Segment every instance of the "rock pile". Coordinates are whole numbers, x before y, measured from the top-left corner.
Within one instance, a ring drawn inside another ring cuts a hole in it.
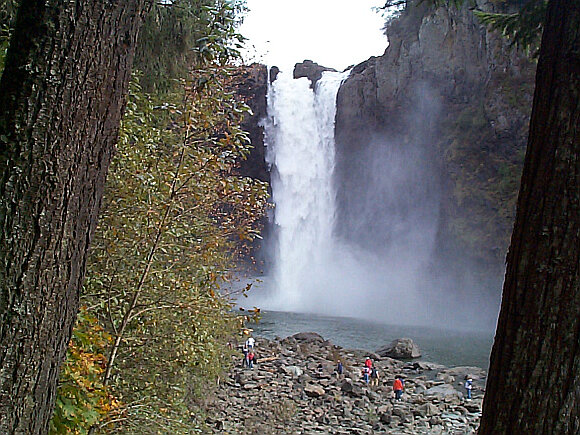
[[[258,339],[256,350],[258,362],[253,369],[243,368],[238,361],[227,379],[221,383],[216,396],[208,409],[207,425],[216,433],[237,433],[261,434],[284,433],[293,434],[367,434],[378,433],[401,434],[473,434],[478,426],[486,374],[482,369],[473,367],[458,367],[450,368],[422,361],[405,362],[359,350],[349,350],[335,345],[314,333],[302,333],[288,338],[271,340]],[[366,356],[370,356],[379,372],[379,385],[372,387],[362,382],[361,371]],[[392,387],[395,375],[402,375],[405,381],[405,392],[401,401],[394,401]],[[463,384],[466,374],[473,378],[473,401],[466,401],[463,396]],[[341,377],[336,374],[336,364],[340,358],[345,371]]]

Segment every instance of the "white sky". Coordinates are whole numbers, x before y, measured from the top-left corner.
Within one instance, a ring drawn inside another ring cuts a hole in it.
[[[246,60],[264,63],[270,66],[276,65],[283,70],[290,71],[295,63],[308,59],[324,66],[342,70],[351,65],[360,63],[370,57],[383,54],[388,42],[381,29],[384,23],[382,16],[370,9],[374,6],[382,6],[385,0],[246,0],[249,11],[239,32],[248,39]]]

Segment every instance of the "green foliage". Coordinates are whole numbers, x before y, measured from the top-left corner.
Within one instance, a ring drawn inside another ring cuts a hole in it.
[[[547,0],[528,0],[524,6],[516,13],[492,13],[475,10],[474,13],[479,20],[490,28],[499,32],[504,36],[511,40],[512,44],[530,52],[534,58],[538,56],[544,20],[546,14],[547,4]]]
[[[265,208],[267,195],[265,183],[236,175],[237,164],[249,151],[248,135],[238,126],[249,109],[235,98],[228,86],[232,69],[214,64],[195,71],[191,80],[184,84],[184,94],[162,104],[156,104],[133,83],[116,156],[109,174],[100,224],[93,243],[93,254],[88,268],[85,298],[114,337],[120,337],[116,350],[116,359],[109,359],[111,386],[126,405],[123,417],[117,424],[127,433],[154,433],[161,427],[181,433],[192,426],[190,412],[203,402],[212,382],[232,360],[225,344],[242,326],[241,320],[233,314],[223,284],[231,280],[237,260],[258,233],[257,223]]]
[[[508,245],[512,221],[513,222],[525,147],[514,151],[511,146],[505,150],[494,148],[495,138],[489,124],[483,104],[467,107],[458,113],[449,114],[448,120],[442,124],[442,131],[447,140],[443,145],[445,163],[453,181],[453,195],[457,209],[450,221],[448,231],[460,244],[460,249],[466,249],[471,252],[482,252],[481,246],[493,248],[497,261],[501,261],[505,253],[504,248]]]
[[[239,56],[239,50],[243,38],[236,30],[240,23],[242,14],[245,10],[245,0],[174,0],[163,2],[154,2],[141,30],[135,58],[135,68],[143,72],[141,83],[146,91],[167,92],[178,88],[178,79],[187,76],[189,70],[192,66],[208,61],[225,63]]]
[[[108,392],[102,383],[102,375],[104,371],[105,362],[104,351],[110,341],[110,337],[99,324],[96,318],[90,315],[86,308],[81,308],[69,347],[66,360],[62,368],[58,388],[55,409],[50,427],[50,434],[87,434],[90,428],[111,413],[119,404]]]
[[[137,64],[145,71],[140,79],[132,82],[116,156],[110,168],[99,226],[95,235],[87,271],[83,300],[90,308],[80,316],[62,375],[51,431],[55,433],[86,433],[90,427],[102,432],[145,433],[191,433],[202,427],[202,405],[214,381],[231,362],[231,353],[225,345],[243,326],[243,320],[233,314],[224,284],[231,280],[239,257],[258,233],[257,223],[265,208],[267,195],[265,183],[236,175],[237,163],[249,153],[248,135],[239,126],[249,108],[235,99],[230,84],[232,70],[224,65],[237,54],[240,37],[235,31],[244,2],[236,0],[177,0],[170,2],[156,2],[143,30]],[[97,322],[87,312],[96,317],[112,339],[105,342],[89,342],[90,350],[80,346],[97,333]],[[193,65],[198,65],[190,80],[180,80]],[[141,90],[140,81],[156,92],[154,96]]]

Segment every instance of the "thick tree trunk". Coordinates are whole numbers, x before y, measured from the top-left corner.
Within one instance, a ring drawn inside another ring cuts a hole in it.
[[[22,0],[0,88],[0,434],[34,434],[47,432],[52,411],[59,372],[76,315],[89,244],[96,222],[106,174],[114,147],[126,92],[137,34],[146,0]]]
[[[576,0],[551,0],[549,6],[536,77],[536,90],[530,128],[530,134],[513,236],[507,260],[507,269],[501,310],[492,354],[479,434],[580,434],[580,2]]]

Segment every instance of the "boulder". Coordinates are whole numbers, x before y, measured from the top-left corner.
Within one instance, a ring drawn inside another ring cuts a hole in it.
[[[461,398],[463,393],[458,392],[452,385],[446,384],[441,384],[443,385],[438,385],[428,389],[424,393],[424,395],[429,397],[434,396],[441,400],[444,400],[450,398]]]
[[[353,384],[350,380],[346,380],[342,383],[341,387],[341,391],[350,395],[354,397],[360,397],[364,394],[362,389],[359,385]]]
[[[277,66],[273,66],[270,68],[269,75],[269,79],[270,83],[273,83],[276,79],[280,71],[278,67]]]
[[[291,375],[297,377],[301,376],[304,372],[303,371],[300,367],[293,365],[289,366],[283,366],[280,368],[281,372],[286,373],[284,374]]]
[[[341,390],[346,393],[350,393],[353,389],[353,383],[349,380],[344,380],[342,384],[341,385]]]
[[[384,356],[393,358],[398,359],[404,359],[417,358],[421,356],[421,353],[417,345],[409,338],[400,338],[393,341],[388,345],[378,350],[377,352],[380,356]]]
[[[259,384],[250,382],[243,385],[244,390],[251,390],[259,388]]]
[[[294,339],[300,342],[306,342],[321,343],[325,341],[323,337],[319,334],[314,332],[303,332],[295,334],[291,337]]]
[[[389,412],[382,412],[384,413],[379,413],[379,418],[380,422],[381,422],[388,425],[389,424],[391,423],[392,418],[392,414]]]
[[[475,413],[481,412],[481,407],[479,403],[475,402],[468,402],[470,403],[465,403],[464,406],[468,412]]]
[[[451,373],[442,372],[437,374],[436,379],[439,380],[443,381],[445,383],[449,384],[453,384],[455,381],[455,377],[450,374]]]
[[[469,366],[458,366],[451,368],[445,369],[440,372],[442,374],[446,374],[454,377],[459,380],[463,380],[467,377],[471,377],[474,381],[483,380],[485,379],[487,375],[486,371],[481,368]]]
[[[440,364],[424,361],[418,361],[412,363],[412,367],[417,370],[430,371],[437,370],[441,370],[446,368],[445,366]]]
[[[385,403],[387,404],[382,405],[377,408],[377,413],[381,414],[385,413],[392,414],[393,406],[393,404],[389,402]]]
[[[439,408],[433,404],[428,402],[415,409],[416,415],[419,415],[423,417],[431,417],[440,413]]]
[[[319,397],[324,396],[325,392],[324,388],[318,385],[310,384],[309,384],[305,386],[304,391],[307,396],[312,397]]]

